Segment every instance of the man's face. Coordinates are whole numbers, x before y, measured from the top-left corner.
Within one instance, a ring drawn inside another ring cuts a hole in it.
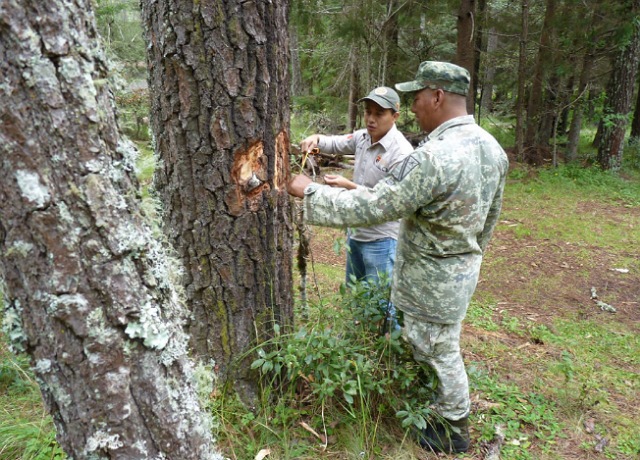
[[[434,117],[435,111],[438,101],[438,90],[435,90],[428,88],[417,91],[414,95],[414,100],[411,109],[415,115],[422,130],[426,132],[430,132],[437,127]]]
[[[400,114],[392,110],[383,108],[375,102],[366,99],[364,117],[367,131],[371,137],[373,143],[378,142],[391,129]]]

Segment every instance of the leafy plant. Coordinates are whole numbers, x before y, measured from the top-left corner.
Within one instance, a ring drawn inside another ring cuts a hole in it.
[[[264,399],[254,415],[248,418],[246,413],[241,417],[253,431],[259,431],[262,437],[269,438],[306,420],[309,426],[324,427],[320,436],[325,442],[337,426],[347,423],[358,425],[360,436],[359,445],[368,452],[374,452],[380,424],[407,430],[424,428],[431,413],[428,406],[436,386],[436,378],[430,368],[416,363],[411,352],[401,338],[399,330],[384,333],[385,315],[384,306],[388,304],[389,283],[383,280],[380,284],[354,283],[342,287],[342,301],[335,316],[301,328],[292,334],[279,334],[255,350],[256,357],[251,366],[260,373],[265,391]]]

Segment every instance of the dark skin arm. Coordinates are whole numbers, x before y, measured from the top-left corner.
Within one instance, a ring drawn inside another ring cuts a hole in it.
[[[310,178],[304,175],[297,175],[292,178],[287,187],[287,190],[290,195],[300,198],[304,198],[304,190],[312,181]]]

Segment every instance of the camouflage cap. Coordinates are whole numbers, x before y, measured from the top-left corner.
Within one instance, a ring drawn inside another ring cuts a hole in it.
[[[398,112],[400,109],[400,99],[398,94],[392,88],[381,86],[383,87],[378,87],[371,91],[367,96],[362,98],[357,101],[360,102],[367,100],[371,100],[379,105],[383,108],[387,109],[391,109],[395,112]]]
[[[412,92],[427,88],[435,89],[440,88],[446,91],[466,96],[469,90],[470,78],[469,72],[465,69],[457,65],[451,63],[434,61],[424,61],[420,65],[416,74],[415,80],[407,82],[396,84],[395,87],[398,91],[407,92]]]

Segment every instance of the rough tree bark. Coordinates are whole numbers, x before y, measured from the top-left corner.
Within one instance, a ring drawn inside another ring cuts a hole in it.
[[[474,36],[476,26],[475,21],[475,0],[461,0],[457,18],[457,40],[456,63],[469,71],[472,83],[476,78],[475,73],[476,69],[475,60],[476,58]],[[473,115],[475,106],[475,93],[471,90],[467,95],[467,112]],[[477,85],[471,87],[476,89]]]
[[[151,122],[161,166],[156,169],[155,184],[165,208],[165,231],[186,268],[184,283],[192,315],[189,331],[197,358],[216,361],[223,376],[233,380],[241,395],[252,398],[255,382],[248,365],[229,366],[254,343],[270,336],[275,322],[286,328],[292,321],[292,212],[286,186],[289,175],[289,81],[288,4],[287,0],[259,1],[168,0],[160,2],[141,2],[147,40],[152,103]]]
[[[0,170],[0,272],[6,297],[3,327],[15,350],[29,354],[45,405],[53,417],[60,445],[72,458],[119,459],[145,458],[200,459],[222,458],[211,450],[208,426],[204,422],[192,380],[192,366],[186,357],[187,339],[181,328],[186,313],[171,279],[170,262],[163,247],[155,240],[140,207],[140,194],[134,171],[135,148],[120,134],[116,122],[113,97],[106,80],[107,72],[95,29],[91,1],[3,0],[0,4]]]
[[[622,164],[622,157],[624,144],[625,132],[628,122],[628,116],[631,110],[637,69],[640,58],[640,24],[638,18],[640,14],[640,0],[633,0],[629,5],[629,17],[632,22],[632,32],[627,43],[618,53],[614,61],[612,74],[607,87],[603,120],[600,125],[601,137],[598,146],[597,161],[601,168],[607,170],[619,170]]]

